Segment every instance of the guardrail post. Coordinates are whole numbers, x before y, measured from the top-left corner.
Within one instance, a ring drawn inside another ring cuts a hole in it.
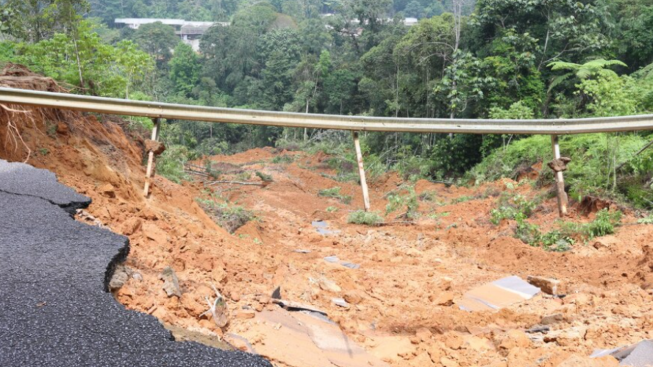
[[[148,155],[148,163],[147,167],[145,183],[144,192],[145,197],[148,199],[150,192],[151,181],[154,175],[155,152],[149,150]],[[154,126],[152,132],[152,141],[158,141],[159,132],[160,128],[160,118],[153,118]]]
[[[567,215],[568,198],[565,189],[565,185],[564,178],[562,170],[557,170],[555,171],[557,190],[558,206],[559,210],[559,214],[561,218]],[[555,160],[560,160],[561,156],[559,144],[559,139],[558,135],[551,135],[553,151]]]
[[[356,130],[352,132],[356,152],[359,171],[362,190],[363,194],[365,210],[366,212],[370,212],[370,203],[367,183],[366,182],[366,177],[364,169],[363,159],[359,139],[359,134]]]

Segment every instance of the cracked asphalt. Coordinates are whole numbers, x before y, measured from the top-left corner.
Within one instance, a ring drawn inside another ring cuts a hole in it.
[[[125,309],[105,289],[116,265],[125,259],[129,251],[128,239],[112,232],[78,222],[72,218],[71,213],[90,204],[89,199],[58,183],[53,173],[26,165],[0,160],[0,366],[222,366],[245,367],[272,366],[269,362],[257,356],[240,352],[228,352],[191,342],[175,342],[168,331],[152,316]]]

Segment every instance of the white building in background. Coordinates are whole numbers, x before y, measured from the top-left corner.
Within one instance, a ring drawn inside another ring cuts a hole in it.
[[[195,52],[199,52],[200,48],[200,40],[203,34],[211,27],[215,25],[225,26],[229,26],[230,22],[199,22],[187,21],[180,19],[167,19],[145,18],[120,18],[115,20],[115,24],[121,24],[133,29],[139,29],[140,26],[146,24],[150,24],[159,22],[163,24],[171,26],[175,29],[175,33],[181,38],[182,42],[191,46]]]

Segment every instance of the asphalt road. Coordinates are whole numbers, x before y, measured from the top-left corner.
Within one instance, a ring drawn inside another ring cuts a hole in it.
[[[90,205],[89,199],[58,183],[52,173],[21,164],[10,163],[0,160],[0,367],[23,366],[200,366],[204,367],[219,366],[247,367],[272,366],[268,362],[257,356],[240,352],[228,352],[191,342],[175,342],[168,331],[152,316],[124,309],[105,288],[116,264],[124,260],[129,251],[128,238],[75,221],[70,214],[76,209]]]

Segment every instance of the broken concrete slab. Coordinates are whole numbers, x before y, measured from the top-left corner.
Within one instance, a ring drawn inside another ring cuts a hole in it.
[[[653,367],[653,340],[649,340],[638,343],[629,355],[620,362],[620,365],[624,366],[637,367]]]
[[[527,283],[522,279],[516,276],[504,278],[495,281],[473,289],[466,293],[461,300],[456,302],[461,310],[472,311],[476,311],[497,310],[510,305],[530,299],[540,292],[540,289]]]
[[[653,366],[653,340],[646,340],[636,344],[605,350],[596,350],[589,358],[599,358],[607,356],[611,356],[618,360],[620,366],[639,367],[649,367]]]

